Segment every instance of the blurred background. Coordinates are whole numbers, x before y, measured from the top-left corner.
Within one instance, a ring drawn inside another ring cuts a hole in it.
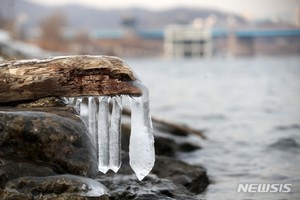
[[[107,2],[66,0],[56,1],[20,0],[0,0],[0,33],[1,51],[2,56],[11,56],[2,49],[6,46],[14,51],[22,50],[34,53],[34,49],[21,49],[22,44],[31,44],[53,54],[60,52],[68,54],[108,54],[123,57],[162,57],[175,58],[198,57],[215,57],[267,55],[298,55],[300,51],[300,13],[299,0],[280,0],[275,3],[271,0],[253,1],[248,0],[241,2],[234,0],[223,2],[219,0],[207,1],[202,0],[194,1],[171,1],[165,0],[160,3],[142,2],[135,0],[121,1],[115,0]],[[25,42],[17,45],[4,43],[8,39]]]
[[[205,193],[199,195],[199,199],[299,199],[300,193],[299,155],[300,151],[300,0],[209,0],[166,0],[162,1],[114,0],[106,1],[87,0],[83,1],[69,0],[0,0],[0,56],[4,59],[42,57],[54,55],[79,54],[104,54],[122,57],[134,70],[150,91],[152,115],[203,130],[208,139],[202,140],[194,136],[189,137],[190,142],[203,147],[203,149],[188,153],[179,153],[178,157],[188,163],[204,166],[207,170],[211,183]],[[287,183],[292,185],[292,193],[237,193],[238,183]]]

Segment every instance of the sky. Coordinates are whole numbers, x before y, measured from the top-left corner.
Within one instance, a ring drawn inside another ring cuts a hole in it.
[[[142,0],[77,0],[30,0],[30,1],[46,5],[59,5],[71,3],[75,3],[88,6],[102,8],[118,8],[139,7],[158,10],[181,6],[190,7],[214,8],[225,11],[229,11],[238,14],[240,14],[251,19],[265,18],[276,17],[294,17],[296,7],[300,7],[300,0],[155,0],[148,1]]]

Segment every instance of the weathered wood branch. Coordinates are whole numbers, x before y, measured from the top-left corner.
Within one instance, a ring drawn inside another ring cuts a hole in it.
[[[64,57],[56,57],[45,59],[23,60],[16,60],[0,62],[0,103],[38,99],[44,97],[52,96],[65,97],[71,97],[91,95],[108,96],[123,94],[140,96],[142,91],[134,85],[133,81],[137,80],[130,68],[124,61],[117,57],[103,56],[66,56]]]

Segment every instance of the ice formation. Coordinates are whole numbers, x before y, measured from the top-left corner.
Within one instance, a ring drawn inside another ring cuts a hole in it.
[[[155,160],[154,144],[153,129],[150,115],[149,104],[149,98],[148,91],[146,87],[139,83],[140,84],[136,84],[142,91],[143,95],[140,97],[133,97],[130,99],[131,111],[131,130],[129,150],[130,165],[139,180],[142,180],[145,176],[149,174],[154,164]]]
[[[149,108],[149,99],[148,90],[145,86],[138,82],[134,85],[142,90],[142,96],[138,97],[133,97],[125,95],[117,96],[95,96],[83,97],[69,98],[69,103],[77,109],[82,120],[85,124],[89,131],[96,147],[97,147],[98,159],[98,170],[105,173],[110,169],[117,173],[121,165],[121,127],[122,105],[122,96],[127,96],[130,100],[131,112],[131,132],[129,150],[130,165],[139,180],[141,180],[148,175],[152,168],[155,161],[154,142],[153,131]],[[110,110],[110,104],[112,107]]]

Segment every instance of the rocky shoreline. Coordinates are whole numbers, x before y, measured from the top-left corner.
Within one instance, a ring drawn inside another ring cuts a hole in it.
[[[189,199],[197,199],[196,195],[204,191],[208,187],[209,182],[206,171],[203,167],[190,165],[177,159],[175,154],[180,151],[183,152],[190,151],[191,147],[197,148],[191,144],[187,145],[187,143],[179,144],[173,140],[159,136],[155,136],[156,161],[154,167],[149,175],[141,182],[135,177],[129,165],[128,153],[126,148],[123,148],[122,157],[122,166],[120,170],[117,174],[113,173],[109,173],[104,175],[98,175],[96,179],[105,185],[110,191],[110,199],[164,199],[180,199],[184,200]],[[129,140],[127,133],[129,132],[129,125],[123,125],[123,131],[122,146],[127,148],[127,140]]]
[[[73,108],[62,104],[51,104],[47,98],[46,104],[51,106],[36,106],[24,105],[17,107],[0,107],[0,199],[77,199],[177,199],[196,199],[195,195],[203,192],[209,183],[205,169],[199,166],[193,166],[178,160],[175,152],[182,151],[192,151],[201,148],[188,143],[179,143],[173,139],[155,136],[156,162],[151,174],[142,181],[138,181],[129,165],[128,148],[130,129],[129,125],[123,124],[122,129],[122,167],[117,174],[110,172],[106,174],[96,173],[96,150],[85,126]]]

